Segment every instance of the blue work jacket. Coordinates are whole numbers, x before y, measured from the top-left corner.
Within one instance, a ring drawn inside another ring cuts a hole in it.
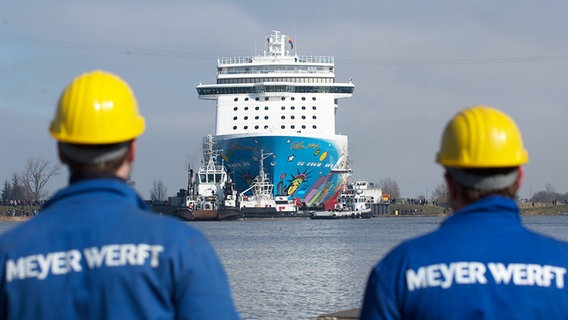
[[[211,245],[202,234],[192,227],[178,220],[153,213],[127,184],[118,179],[90,179],[75,183],[55,194],[38,216],[9,230],[0,237],[0,319],[239,319],[231,296],[228,280],[220,262]]]
[[[491,196],[480,200],[455,213],[444,221],[438,229],[426,235],[404,242],[389,253],[373,269],[367,283],[360,319],[568,319],[568,288],[566,284],[568,263],[568,244],[536,233],[525,228],[521,223],[518,207],[513,200],[499,196]]]

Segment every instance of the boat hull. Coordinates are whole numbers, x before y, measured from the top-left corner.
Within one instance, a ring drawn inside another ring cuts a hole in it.
[[[221,155],[239,192],[243,191],[251,185],[255,176],[259,174],[258,163],[261,152],[271,155],[264,160],[264,168],[275,187],[274,192],[280,195],[285,195],[292,199],[298,199],[308,207],[321,205],[325,202],[339,195],[348,178],[349,174],[347,159],[347,136],[336,135],[332,138],[297,136],[237,135],[219,135],[215,137],[216,145],[221,150]]]
[[[193,220],[197,221],[201,221],[218,220],[218,210],[202,210],[194,209],[193,211],[192,209]]]
[[[299,211],[277,211],[276,208],[255,208],[245,207],[241,209],[241,214],[243,218],[253,219],[256,218],[308,218],[310,213],[306,213]]]
[[[310,213],[310,218],[315,220],[320,219],[328,219],[326,220],[335,219],[348,219],[371,218],[371,210],[363,210],[361,211],[315,211]]]
[[[174,216],[184,221],[190,221],[194,220],[194,217],[192,211],[188,209],[184,208],[176,208],[173,212],[173,216]]]
[[[240,219],[242,215],[240,210],[237,208],[223,208],[216,210],[193,210],[192,213],[193,217],[192,221],[206,221],[227,220],[235,220]]]

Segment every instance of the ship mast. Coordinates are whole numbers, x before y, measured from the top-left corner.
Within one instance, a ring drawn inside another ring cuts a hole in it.
[[[288,37],[277,30],[273,30],[271,34],[267,36],[267,50],[263,51],[265,56],[286,56],[288,52],[286,50],[286,45]],[[291,40],[288,41],[291,43]]]

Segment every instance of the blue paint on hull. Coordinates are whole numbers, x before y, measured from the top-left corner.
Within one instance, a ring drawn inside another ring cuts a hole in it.
[[[291,199],[298,199],[310,206],[317,206],[339,195],[349,175],[347,171],[333,170],[339,167],[346,168],[347,164],[343,164],[342,150],[346,150],[347,139],[341,137],[334,139],[328,139],[309,137],[287,136],[248,136],[244,137],[224,136],[215,136],[216,149],[221,150],[221,155],[230,174],[239,191],[246,190],[259,171],[259,160],[262,149],[264,154],[273,153],[264,160],[264,169],[274,184],[274,193],[287,195]]]

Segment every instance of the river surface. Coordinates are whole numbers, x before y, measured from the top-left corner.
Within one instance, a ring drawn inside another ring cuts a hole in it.
[[[439,217],[408,217],[384,218],[377,218],[356,220],[264,219],[220,222],[189,222],[203,232],[212,242],[224,265],[228,275],[236,305],[244,319],[313,319],[322,314],[359,307],[368,273],[374,264],[399,242],[435,229],[443,219]],[[533,230],[568,241],[568,216],[531,216],[523,218],[524,223]],[[18,223],[0,223],[0,233]]]

